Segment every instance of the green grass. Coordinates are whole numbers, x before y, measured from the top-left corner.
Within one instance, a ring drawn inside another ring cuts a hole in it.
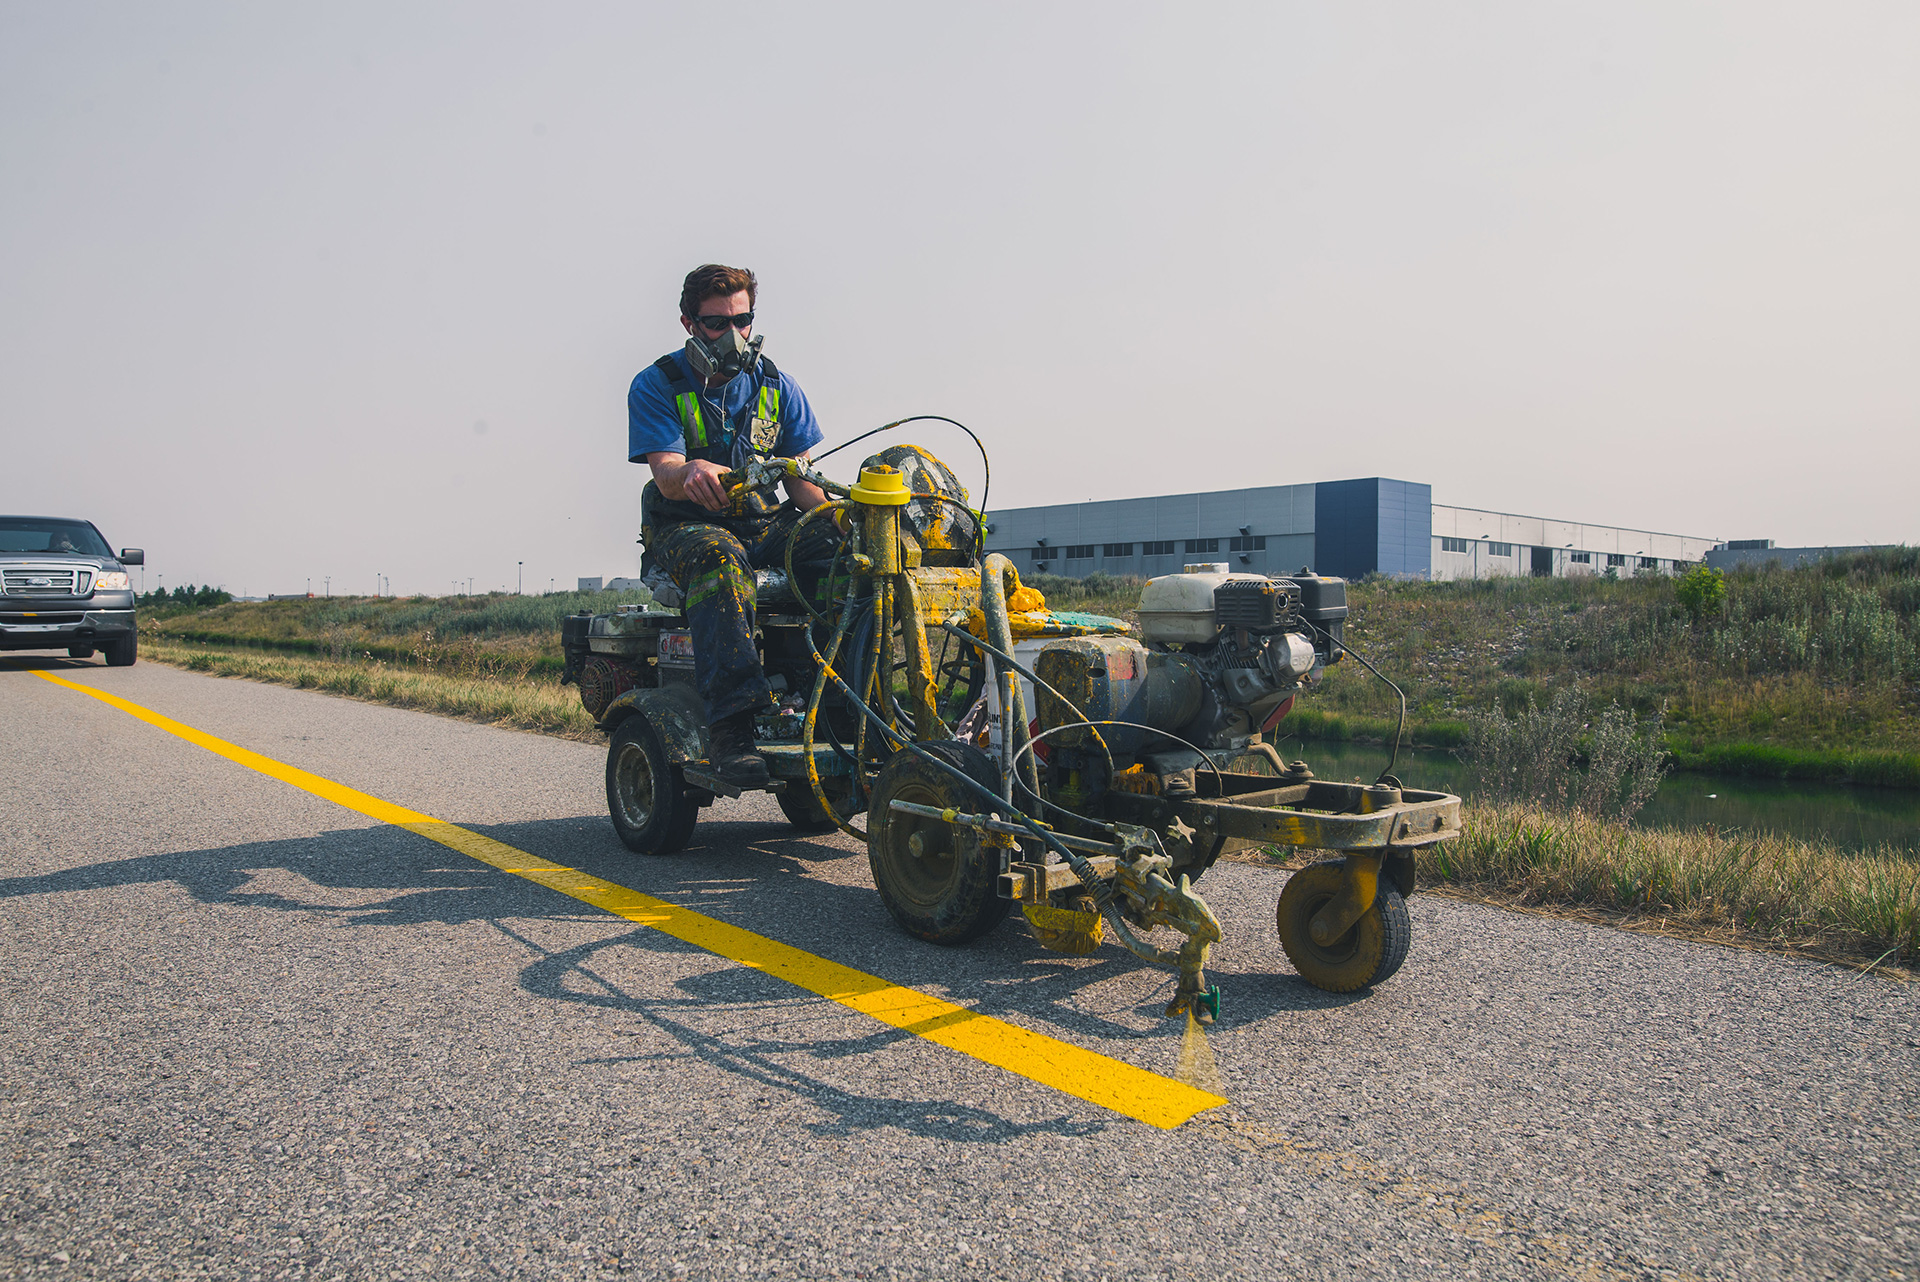
[[[333,659],[245,650],[220,650],[143,637],[141,658],[215,676],[240,678],[322,692],[489,724],[584,740],[599,740],[594,721],[581,705],[577,690],[551,679],[456,675],[437,671],[393,667],[377,661]]]
[[[1898,548],[1791,570],[1744,571],[1727,576],[1724,608],[1698,620],[1680,603],[1672,578],[1507,579],[1433,584],[1371,580],[1351,585],[1347,640],[1406,689],[1409,742],[1442,748],[1460,744],[1469,711],[1498,708],[1511,715],[1569,685],[1583,688],[1598,706],[1616,702],[1642,716],[1663,710],[1674,762],[1687,770],[1920,788],[1920,549]],[[582,608],[599,611],[634,595],[560,593],[528,596],[303,599],[168,610],[147,620],[148,635],[344,660],[381,660],[393,668],[523,681],[559,673],[559,619]],[[1343,662],[1300,699],[1281,732],[1305,739],[1386,740],[1398,708],[1389,692],[1354,662]],[[1142,580],[1099,575],[1078,579],[1038,574],[1027,578],[1054,606],[1135,620]]]
[[[498,593],[461,597],[363,598],[347,597],[265,602],[234,602],[204,609],[169,609],[155,617],[143,616],[143,631],[150,637],[228,647],[245,647],[338,660],[378,660],[393,666],[467,676],[521,679],[540,674],[558,675],[564,665],[559,639],[561,618],[583,609],[603,613],[622,603],[647,601],[647,593],[569,593],[528,596]]]
[[[1833,782],[1920,790],[1920,753],[1869,750],[1853,751],[1795,749],[1776,745],[1738,743],[1706,746],[1697,750],[1682,744],[1670,745],[1677,768],[1708,774],[1749,776],[1770,779]]]
[[[1597,704],[1617,703],[1642,716],[1663,711],[1675,762],[1688,769],[1911,787],[1920,746],[1920,549],[1897,548],[1790,570],[1744,571],[1727,576],[1724,609],[1697,620],[1679,603],[1673,578],[1506,579],[1434,584],[1372,580],[1351,585],[1347,640],[1405,688],[1414,735],[1470,710],[1499,708],[1511,715],[1569,685],[1582,687]],[[1346,718],[1387,720],[1394,706],[1391,694],[1356,664],[1340,664],[1301,706]]]

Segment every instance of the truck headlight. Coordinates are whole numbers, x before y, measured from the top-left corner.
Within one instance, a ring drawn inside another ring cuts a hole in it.
[[[95,578],[94,585],[94,591],[105,591],[128,590],[130,586],[130,576],[124,571],[99,573]]]

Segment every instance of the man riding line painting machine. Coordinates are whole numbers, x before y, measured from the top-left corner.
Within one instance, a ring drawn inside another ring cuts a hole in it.
[[[1317,780],[1303,762],[1284,762],[1264,736],[1329,666],[1357,653],[1344,643],[1345,582],[1307,572],[1275,579],[1202,564],[1148,581],[1135,626],[1103,616],[1052,611],[1003,555],[983,553],[983,517],[949,468],[916,445],[894,445],[865,460],[852,486],[830,479],[808,457],[822,436],[799,385],[764,356],[752,326],[758,286],[750,272],[708,264],[687,276],[680,304],[687,345],[642,371],[630,391],[630,457],[653,471],[642,502],[643,572],[655,602],[565,621],[566,675],[610,738],[606,788],[615,831],[636,852],[660,855],[686,846],[701,808],[748,790],[770,790],[788,819],[807,832],[838,828],[865,841],[877,890],[905,931],[936,944],[959,945],[994,929],[1017,903],[1041,946],[1077,955],[1099,948],[1109,922],[1121,947],[1180,976],[1166,1013],[1211,1021],[1220,1003],[1203,970],[1221,926],[1192,884],[1231,846],[1292,846],[1333,855],[1291,876],[1276,906],[1280,941],[1297,971],[1315,986],[1342,993],[1385,981],[1406,958],[1416,850],[1460,835],[1459,798],[1407,788],[1385,771],[1372,785]],[[1169,949],[1144,937],[1162,926],[1185,938]]]
[[[754,715],[774,700],[753,639],[754,569],[770,566],[776,550],[783,550],[800,513],[827,501],[819,487],[795,476],[782,482],[794,506],[731,502],[722,480],[759,457],[802,459],[823,438],[800,386],[761,354],[763,338],[751,335],[758,282],[748,270],[708,263],[689,274],[682,287],[680,322],[689,335],[683,350],[663,356],[635,378],[629,392],[629,460],[646,463],[653,473],[642,498],[643,582],[669,597],[678,595],[691,629],[697,687],[704,703],[714,771],[736,787],[757,788],[767,783],[767,768],[754,751]]]

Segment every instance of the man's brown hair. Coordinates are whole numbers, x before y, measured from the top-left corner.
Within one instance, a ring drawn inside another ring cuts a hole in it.
[[[757,281],[751,270],[710,263],[696,268],[685,277],[680,302],[681,315],[690,319],[695,316],[701,303],[710,298],[727,297],[742,290],[748,293],[750,310],[757,299]]]

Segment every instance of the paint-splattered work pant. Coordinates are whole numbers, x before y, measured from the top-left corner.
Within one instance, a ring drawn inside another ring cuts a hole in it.
[[[754,643],[755,568],[784,568],[788,543],[802,513],[788,504],[761,531],[695,521],[664,525],[656,529],[650,551],[681,591],[694,645],[696,686],[705,703],[709,725],[746,710],[770,707],[775,700]],[[830,559],[839,536],[832,522],[822,517],[808,524],[795,555],[798,562]]]

